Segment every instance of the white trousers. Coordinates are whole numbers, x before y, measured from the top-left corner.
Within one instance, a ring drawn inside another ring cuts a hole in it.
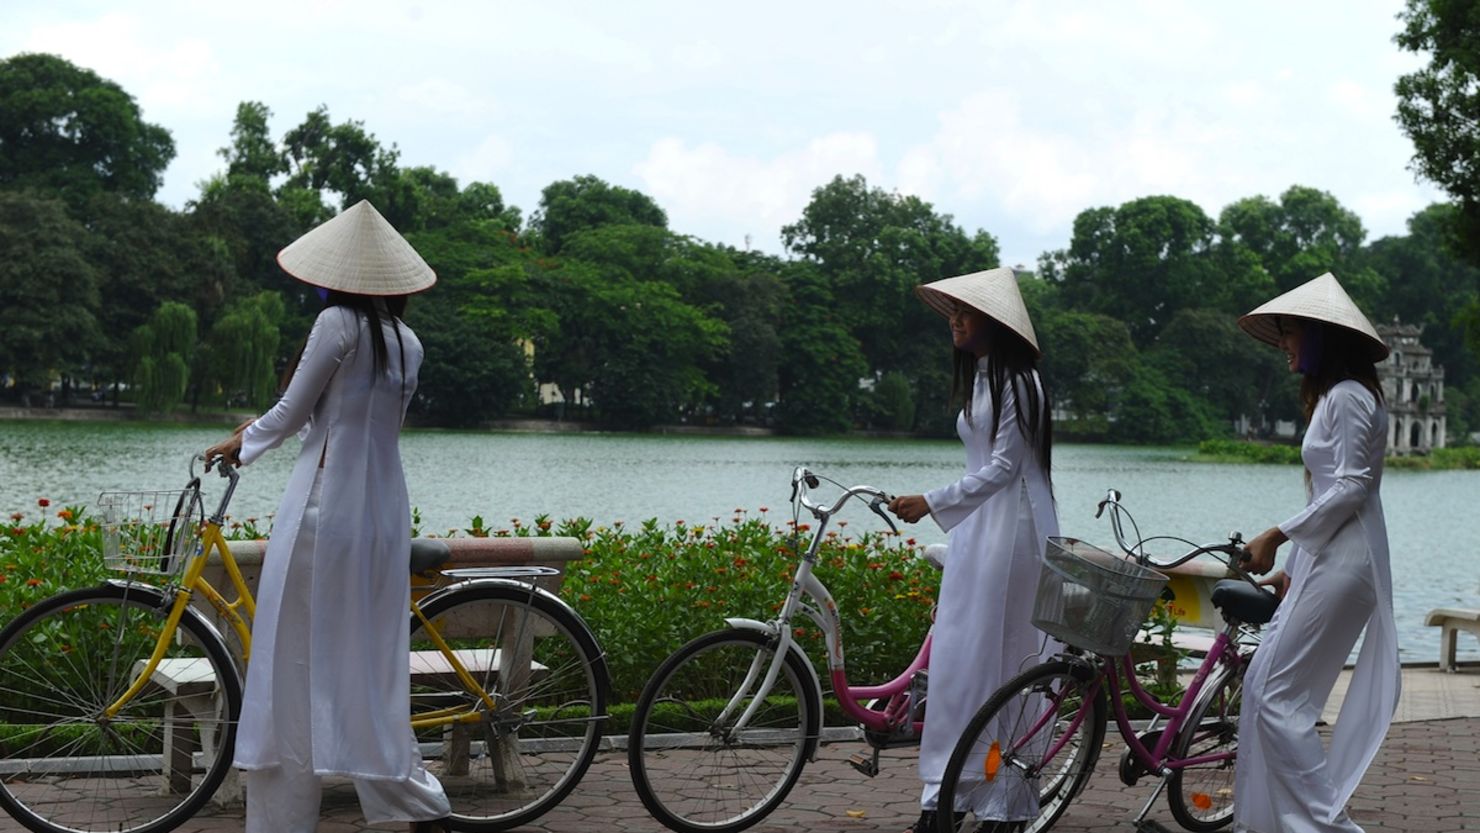
[[[243,772],[246,795],[246,833],[314,833],[319,818],[322,780],[313,770],[310,722],[308,640],[304,638],[278,639],[273,672],[273,722],[280,752],[279,766]],[[438,780],[420,764],[406,781],[352,779],[365,819],[372,824],[421,821],[446,817],[451,807]],[[316,478],[304,512],[302,524],[289,565],[279,621],[279,634],[308,634],[314,546],[319,514],[320,483]],[[415,741],[409,722],[399,727],[365,726],[365,731],[405,731],[408,744]]]
[[[1327,770],[1327,752],[1316,726],[1345,661],[1375,608],[1376,598],[1366,553],[1332,549],[1315,556],[1301,552],[1299,564],[1291,565],[1292,587],[1246,672],[1236,765],[1234,830],[1240,833],[1362,833],[1362,829],[1335,805],[1337,790]]]

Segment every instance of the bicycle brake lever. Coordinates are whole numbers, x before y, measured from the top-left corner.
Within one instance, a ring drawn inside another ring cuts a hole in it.
[[[894,522],[880,506],[884,501],[884,497],[876,497],[869,502],[870,509],[881,517],[895,534],[899,534],[899,530]]]
[[[1108,500],[1103,500],[1098,503],[1096,512],[1094,517],[1098,520],[1102,515]]]

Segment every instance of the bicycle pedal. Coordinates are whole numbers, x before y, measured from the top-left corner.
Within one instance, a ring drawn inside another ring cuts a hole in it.
[[[878,755],[876,751],[871,755],[867,755],[863,753],[854,753],[848,760],[848,764],[861,773],[870,778],[877,776],[880,770],[878,763]]]

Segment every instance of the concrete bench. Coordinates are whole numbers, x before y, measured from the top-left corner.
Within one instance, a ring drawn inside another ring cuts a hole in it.
[[[552,567],[560,572],[536,580],[537,586],[558,593],[566,564],[584,557],[584,545],[579,539],[566,537],[515,538],[443,538],[452,555],[442,569],[531,565]],[[227,542],[251,592],[256,593],[267,542],[263,540]],[[417,652],[412,656],[410,670],[414,685],[418,679],[430,682],[451,672],[440,652]],[[185,746],[174,746],[167,740],[167,754],[171,755],[171,766],[164,776],[166,790],[189,779],[190,758],[183,754]],[[475,674],[499,670],[500,651],[458,651],[460,660]],[[179,700],[186,713],[214,692],[214,681],[196,678],[185,684],[196,687],[185,691]],[[181,666],[161,664],[151,682],[175,693],[173,686],[189,678],[191,670]],[[204,578],[229,600],[234,596],[230,580],[218,558],[205,567]],[[489,623],[444,622],[444,635],[450,638],[488,632]],[[234,633],[209,605],[198,605],[198,609],[220,629],[240,660],[240,650]],[[240,801],[241,789],[234,770],[214,799],[219,805]],[[173,714],[167,718],[167,738],[178,734],[183,739],[190,736],[186,714]],[[448,755],[455,757],[466,739],[460,734],[449,739]],[[430,589],[414,578],[413,593],[418,595]],[[543,670],[535,663],[526,671],[534,675]],[[520,646],[513,646],[512,660],[518,660]],[[188,662],[167,659],[165,663]]]
[[[1426,616],[1425,625],[1442,628],[1440,659],[1439,663],[1441,670],[1457,671],[1457,644],[1459,631],[1466,631],[1480,638],[1480,610],[1438,608],[1430,611]]]

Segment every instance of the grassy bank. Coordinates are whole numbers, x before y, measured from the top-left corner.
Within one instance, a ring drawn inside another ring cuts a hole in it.
[[[1218,439],[1209,439],[1200,443],[1196,452],[1190,459],[1202,462],[1299,465],[1301,461],[1299,446]],[[1465,446],[1450,448],[1436,449],[1425,455],[1388,456],[1385,466],[1394,469],[1425,470],[1480,470],[1480,447]]]

